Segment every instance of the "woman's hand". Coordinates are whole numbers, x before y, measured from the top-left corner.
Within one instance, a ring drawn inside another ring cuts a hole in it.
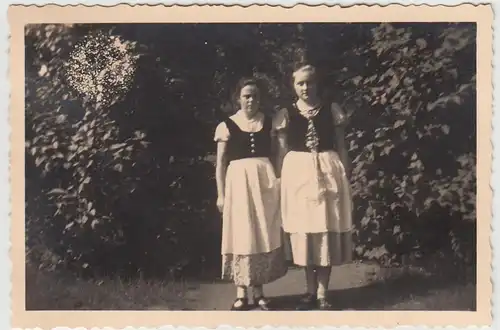
[[[216,204],[219,211],[220,212],[222,213],[223,212],[224,202],[224,198],[223,196],[219,196],[217,199]]]
[[[346,175],[348,178],[351,178],[352,172],[352,166],[348,165],[346,165],[344,166]]]

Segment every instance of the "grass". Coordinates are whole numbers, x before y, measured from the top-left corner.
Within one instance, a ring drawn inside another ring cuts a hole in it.
[[[185,299],[185,293],[191,288],[183,281],[172,282],[156,280],[150,281],[139,279],[132,281],[127,281],[120,279],[103,279],[90,281],[71,277],[67,274],[39,271],[27,266],[26,275],[26,310],[142,310],[146,309],[177,310],[182,309]]]
[[[387,309],[394,310],[434,310],[441,311],[439,310],[458,311],[476,311],[476,287],[471,283],[468,284],[458,285],[445,289],[437,290],[432,290],[427,296],[411,296],[407,299],[399,303],[394,304]]]
[[[39,271],[27,266],[26,275],[26,310],[185,310],[200,309],[209,310],[216,305],[227,305],[233,298],[233,286],[228,283],[213,282],[209,283],[198,283],[194,280],[184,281],[147,280],[141,279],[130,281],[119,279],[83,280],[59,273]],[[335,310],[476,310],[476,291],[475,280],[471,277],[459,280],[453,277],[451,272],[438,275],[427,272],[421,268],[382,268],[373,265],[357,264],[345,270],[346,276],[342,274],[337,278],[343,283],[334,283],[338,287],[330,292]],[[276,291],[284,294],[274,299],[279,310],[293,310],[299,296],[286,294],[287,282]],[[294,269],[291,278],[299,278],[299,284],[302,275]]]
[[[379,310],[410,310],[461,311],[472,311],[476,309],[476,290],[475,279],[470,268],[459,276],[455,273],[441,269],[442,273],[430,272],[420,267],[405,267],[403,268],[382,268],[370,277],[370,283],[359,289],[364,292],[358,295],[362,300],[361,304],[365,304],[365,308],[361,307],[360,309]]]

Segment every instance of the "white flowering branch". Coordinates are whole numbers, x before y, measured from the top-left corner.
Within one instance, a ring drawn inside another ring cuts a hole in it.
[[[89,35],[76,45],[68,61],[65,65],[67,81],[72,88],[84,97],[93,102],[105,106],[109,106],[116,102],[125,95],[132,85],[136,69],[136,63],[138,56],[134,54],[135,46],[135,42],[125,41],[117,36],[108,35],[98,32],[99,33]]]

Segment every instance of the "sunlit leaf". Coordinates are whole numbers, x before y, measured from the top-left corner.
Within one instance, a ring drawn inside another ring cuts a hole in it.
[[[405,124],[405,120],[397,120],[394,125],[394,128],[397,128],[404,125]]]
[[[442,125],[441,128],[443,132],[447,135],[450,133],[450,127],[447,125]]]
[[[127,145],[124,143],[120,143],[118,144],[114,144],[110,146],[110,150],[114,150],[123,148],[123,147]]]
[[[116,171],[121,172],[123,171],[123,165],[121,164],[117,164],[112,168]]]
[[[422,176],[422,174],[417,174],[413,176],[412,175],[412,180],[415,185]]]
[[[416,42],[417,45],[421,50],[427,47],[427,43],[425,39],[421,38],[417,39]]]
[[[55,188],[51,190],[47,193],[50,195],[57,194],[62,194],[66,193],[66,190],[61,188]]]

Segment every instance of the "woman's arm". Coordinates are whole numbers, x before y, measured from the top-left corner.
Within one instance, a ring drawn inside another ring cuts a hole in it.
[[[275,158],[276,173],[277,177],[281,177],[281,171],[283,163],[283,160],[288,151],[287,140],[287,136],[285,131],[283,130],[279,130],[281,131],[276,132],[275,142],[276,148],[276,160]]]
[[[286,129],[288,125],[288,113],[285,107],[277,112],[273,119],[273,147],[275,172],[277,177],[281,177],[281,171],[284,158],[288,151]]]
[[[332,103],[331,108],[334,120],[335,130],[335,137],[336,143],[338,150],[339,156],[343,164],[347,174],[350,175],[351,165],[352,165],[349,158],[347,144],[345,138],[345,129],[347,122],[347,118],[344,112],[341,108],[337,103]]]
[[[348,151],[345,139],[345,127],[342,125],[336,127],[335,133],[336,137],[336,144],[338,148],[339,156],[343,164],[346,171],[347,175],[350,175],[351,165],[352,165],[349,158],[348,153]]]
[[[217,144],[216,168],[216,179],[218,198],[223,200],[225,195],[225,178],[227,166],[226,149],[227,143],[220,140]]]

